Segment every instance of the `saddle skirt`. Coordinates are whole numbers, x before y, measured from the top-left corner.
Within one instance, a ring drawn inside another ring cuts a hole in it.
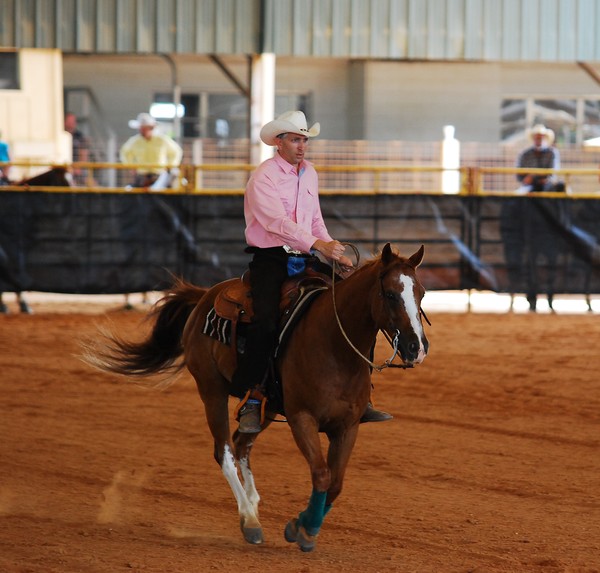
[[[241,279],[234,280],[217,295],[212,308],[206,318],[203,332],[225,344],[232,345],[237,355],[237,334],[239,324],[249,324],[253,317],[252,297],[248,280],[245,274]],[[324,275],[300,275],[288,279],[283,283],[281,291],[280,308],[281,321],[278,347],[280,347],[296,321],[302,314],[310,302],[320,293],[329,288],[330,283]]]

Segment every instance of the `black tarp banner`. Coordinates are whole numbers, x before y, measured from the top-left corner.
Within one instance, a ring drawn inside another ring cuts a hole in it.
[[[248,261],[244,239],[243,199],[241,195],[194,195],[8,191],[0,193],[0,290],[91,294],[137,292],[163,289],[172,282],[171,275],[182,277],[200,286],[208,286],[244,272]],[[371,256],[389,241],[404,255],[410,255],[423,243],[426,255],[419,274],[428,290],[451,290],[474,289],[516,293],[556,293],[591,294],[600,292],[600,199],[487,196],[389,195],[347,195],[323,195],[320,203],[332,237],[357,245],[363,258]]]

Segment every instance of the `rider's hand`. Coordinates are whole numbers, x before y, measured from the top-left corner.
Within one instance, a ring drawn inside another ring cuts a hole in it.
[[[341,267],[343,271],[347,271],[353,267],[353,262],[347,257],[343,255],[338,259],[338,263]]]
[[[324,256],[330,259],[337,260],[343,253],[343,246],[337,241],[333,240],[329,242],[327,242],[319,239],[313,244],[313,248],[320,252]]]
[[[326,257],[335,261],[337,261],[343,266],[352,266],[352,262],[348,258],[344,256],[345,246],[337,240],[326,242],[319,239],[314,243],[313,247]]]

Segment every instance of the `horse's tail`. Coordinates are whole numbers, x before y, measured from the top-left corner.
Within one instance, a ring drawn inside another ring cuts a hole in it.
[[[183,353],[182,336],[185,325],[194,308],[207,291],[178,279],[175,284],[155,306],[147,318],[154,321],[151,332],[146,339],[140,342],[134,342],[125,340],[113,332],[106,330],[101,331],[103,339],[100,343],[84,343],[83,360],[89,364],[104,371],[140,378],[144,378],[157,374],[164,375],[152,385],[167,385],[186,364],[181,358]]]

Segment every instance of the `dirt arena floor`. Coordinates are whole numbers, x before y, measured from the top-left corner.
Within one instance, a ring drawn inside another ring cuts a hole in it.
[[[78,359],[80,339],[94,335],[97,325],[110,320],[122,334],[135,336],[145,331],[142,311],[125,311],[111,303],[50,304],[34,303],[34,315],[0,315],[0,571],[4,573],[123,572],[155,573],[238,572],[277,573],[366,572],[549,572],[587,573],[600,571],[600,321],[598,314],[503,314],[430,312],[430,356],[413,371],[388,371],[374,376],[376,404],[394,414],[393,422],[362,426],[342,494],[324,523],[315,552],[306,555],[283,539],[284,524],[304,507],[310,494],[309,474],[285,423],[275,424],[258,441],[253,452],[253,468],[262,497],[261,514],[266,544],[253,547],[242,541],[234,498],[212,457],[212,446],[200,401],[189,374],[165,392],[151,391],[90,369]],[[387,358],[388,350],[381,343],[377,356]]]

